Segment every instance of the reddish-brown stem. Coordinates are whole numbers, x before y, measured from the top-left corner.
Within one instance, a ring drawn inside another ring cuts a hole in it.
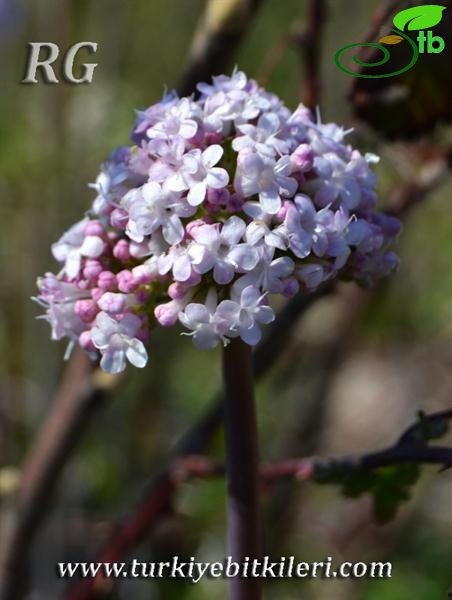
[[[253,370],[251,348],[237,337],[223,351],[223,372],[225,393],[224,406],[224,416],[226,447],[226,468],[228,496],[227,502],[228,530],[228,552],[234,562],[243,563],[246,557],[258,560],[261,556],[261,546],[258,474],[258,439],[254,397]],[[258,578],[244,578],[236,577],[229,580],[229,600],[259,600],[261,596],[261,586]]]

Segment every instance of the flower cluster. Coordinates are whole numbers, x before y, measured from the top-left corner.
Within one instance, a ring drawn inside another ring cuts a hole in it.
[[[180,321],[198,348],[211,348],[238,336],[252,346],[261,338],[261,326],[275,319],[267,298],[271,294],[291,295],[312,292],[326,281],[338,276],[365,284],[396,269],[399,260],[388,248],[399,232],[399,221],[376,211],[376,178],[369,165],[379,160],[373,153],[364,155],[343,141],[348,132],[334,124],[322,124],[301,104],[294,112],[239,71],[230,77],[220,76],[198,87],[200,99],[180,98],[172,93],[139,115],[132,132],[133,146],[119,148],[109,157],[93,186],[97,194],[88,213],[52,246],[53,255],[61,264],[61,272],[40,277],[38,302],[45,307],[54,340],[66,337],[101,359],[101,368],[114,373],[124,370],[127,360],[139,368],[148,362],[144,344],[153,325],[171,326]]]

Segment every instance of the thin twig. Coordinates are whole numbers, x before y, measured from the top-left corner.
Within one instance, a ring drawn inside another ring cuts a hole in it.
[[[183,96],[191,94],[196,91],[196,85],[200,82],[208,80],[211,76],[224,72],[231,67],[231,63],[236,50],[263,0],[209,0],[206,11],[201,20],[195,35],[188,62],[181,79],[178,89],[179,94]]]
[[[322,39],[322,35],[326,19],[326,2],[323,0],[310,0],[308,7],[305,27],[294,39],[299,47],[301,56],[304,66],[304,73],[301,81],[300,96],[306,106],[314,110],[319,105],[320,97],[320,83],[321,79],[320,74]]]

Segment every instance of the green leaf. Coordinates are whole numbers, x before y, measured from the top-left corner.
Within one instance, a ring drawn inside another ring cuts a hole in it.
[[[369,494],[373,500],[374,513],[378,522],[386,523],[395,517],[401,503],[408,501],[413,487],[420,475],[420,468],[418,464],[399,464],[380,468],[372,471],[360,468],[351,471],[347,470],[345,464],[338,463],[331,470],[325,469],[316,473],[316,482],[323,484],[339,484],[342,494],[346,497],[355,499],[365,494]]]
[[[426,5],[422,6],[417,6],[402,11],[395,16],[393,21],[395,26],[400,30],[403,31],[408,23],[408,30],[419,30],[431,28],[441,22],[443,10],[447,7],[436,5]]]

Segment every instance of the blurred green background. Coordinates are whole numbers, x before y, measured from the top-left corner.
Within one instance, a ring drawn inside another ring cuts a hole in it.
[[[205,6],[204,0],[64,0],[0,0],[0,358],[0,540],[14,509],[11,483],[48,411],[64,367],[64,345],[51,343],[46,323],[34,320],[40,309],[30,301],[38,274],[56,269],[49,247],[85,211],[93,195],[86,185],[95,180],[99,166],[115,146],[127,143],[135,110],[148,106],[177,84],[200,15]],[[295,327],[282,357],[258,386],[261,454],[265,460],[307,454],[332,455],[365,451],[387,445],[413,420],[417,410],[436,411],[450,404],[452,381],[452,211],[449,177],[409,215],[397,249],[402,259],[401,272],[375,290],[363,295],[350,286],[318,303]],[[112,524],[137,503],[143,481],[157,469],[176,440],[207,405],[220,384],[219,352],[200,353],[174,330],[154,333],[150,346],[150,362],[144,373],[130,369],[113,398],[95,417],[67,468],[48,517],[34,544],[30,573],[33,600],[62,597],[65,584],[54,577],[56,561],[89,559],[111,530]],[[451,475],[426,468],[414,494],[390,525],[376,525],[368,497],[352,500],[341,498],[336,488],[308,484],[279,485],[264,494],[267,552],[273,556],[294,554],[301,560],[393,560],[392,580],[324,580],[267,582],[266,599],[392,600],[445,598],[452,583],[452,532]],[[217,480],[184,485],[174,504],[174,513],[159,524],[133,556],[144,560],[159,559],[176,554],[219,560],[225,555],[224,482]],[[368,26],[378,1],[342,0],[328,3],[328,19],[323,41],[321,105],[323,120],[351,121],[351,110],[344,93],[351,80],[333,65],[334,51],[360,37]],[[63,49],[81,40],[97,41],[97,68],[91,85],[22,85],[28,41],[54,41]],[[265,0],[237,55],[236,64],[250,76],[257,77],[284,35],[304,19],[306,3],[299,0]],[[420,171],[404,145],[363,129],[355,139],[362,151],[377,151],[384,157],[378,167],[382,203],[400,182],[413,177]],[[225,582],[206,579],[196,586],[175,582],[122,581],[112,598],[201,600],[225,598]],[[297,106],[303,69],[297,49],[289,48],[265,82],[292,107]],[[434,131],[430,141],[450,141],[450,131],[444,127]],[[211,453],[221,457],[223,440],[219,434]]]

